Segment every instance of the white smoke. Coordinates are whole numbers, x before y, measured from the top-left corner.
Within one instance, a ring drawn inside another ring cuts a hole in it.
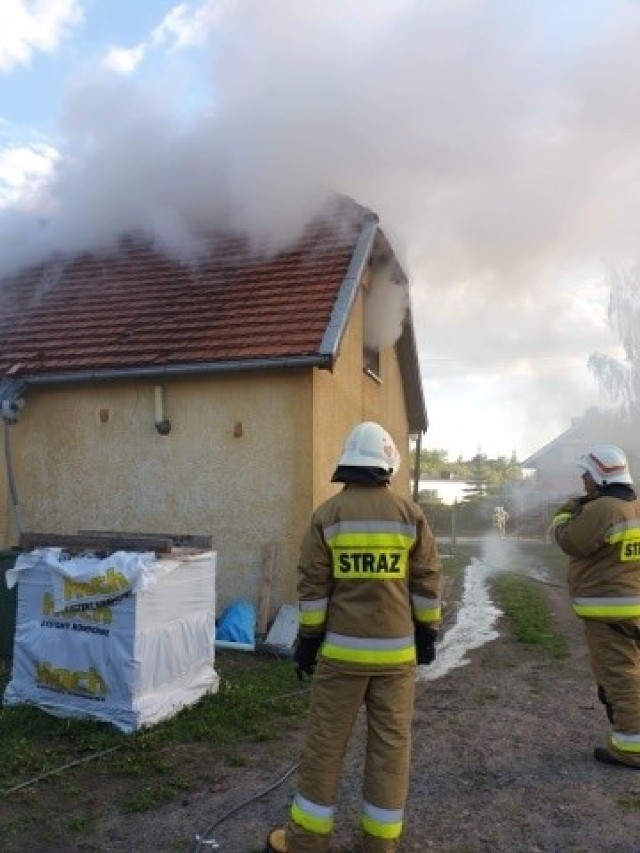
[[[217,3],[180,3],[180,32],[190,32],[187,17],[205,9],[210,43],[210,79],[197,81],[201,97],[194,107],[191,78],[174,75],[175,61],[143,88],[117,75],[74,81],[61,122],[62,143],[52,179],[31,200],[0,215],[0,263],[5,271],[54,251],[69,252],[111,243],[124,230],[143,229],[179,255],[197,255],[201,230],[221,226],[247,231],[259,246],[273,248],[291,241],[331,192],[345,193],[375,211],[413,286],[414,314],[425,356],[442,359],[466,379],[454,398],[471,400],[474,370],[486,378],[508,376],[525,431],[569,419],[588,400],[586,360],[591,351],[612,349],[606,318],[606,291],[593,270],[601,258],[626,260],[637,253],[640,97],[639,6],[631,0],[524,4],[503,0],[366,0],[240,0]],[[121,47],[132,52],[128,72],[161,55],[171,33],[161,25],[145,44]],[[528,383],[534,374],[553,393],[539,395]]]
[[[409,293],[405,284],[394,280],[392,271],[385,266],[374,273],[368,290],[365,295],[364,312],[364,346],[374,349],[382,349],[390,346],[400,337],[409,304]]]

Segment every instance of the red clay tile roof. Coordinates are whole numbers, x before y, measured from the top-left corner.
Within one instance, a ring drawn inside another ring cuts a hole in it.
[[[182,262],[165,254],[147,240],[124,237],[117,250],[54,260],[0,280],[0,396],[16,397],[16,380],[24,379],[28,384],[58,383],[132,375],[150,371],[155,374],[301,364],[331,367],[350,311],[360,269],[349,266],[353,259],[364,265],[372,248],[378,220],[371,212],[345,199],[333,219],[326,217],[309,226],[296,245],[272,257],[258,257],[246,239],[230,235],[211,235],[208,254],[196,263]],[[410,318],[396,344],[411,431],[427,430],[427,422],[413,329]]]
[[[322,342],[368,211],[354,204],[355,214],[347,224],[322,220],[309,227],[295,246],[272,257],[257,257],[246,240],[237,236],[211,236],[209,255],[194,265],[170,258],[147,241],[125,238],[117,251],[82,255],[68,260],[56,260],[0,281],[0,375],[30,376],[83,371],[99,371],[294,358],[319,355]]]

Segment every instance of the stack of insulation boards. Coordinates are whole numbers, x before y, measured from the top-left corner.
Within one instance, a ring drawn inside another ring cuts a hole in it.
[[[20,555],[5,576],[9,587],[17,583],[17,607],[11,678],[4,695],[4,705],[30,704],[56,716],[106,721],[127,733],[155,724],[218,689],[218,677],[214,667],[216,552],[195,547],[192,542],[182,547],[154,548],[151,537],[144,539],[150,550],[110,550],[114,538],[103,538],[91,554],[80,546],[81,536],[53,545],[45,533],[42,544]],[[20,544],[35,543],[26,536]]]

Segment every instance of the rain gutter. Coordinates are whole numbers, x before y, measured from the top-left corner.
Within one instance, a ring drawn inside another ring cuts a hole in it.
[[[55,386],[108,381],[146,379],[156,379],[218,373],[224,373],[268,369],[317,367],[327,369],[331,369],[331,359],[326,355],[321,353],[317,355],[264,359],[229,360],[225,361],[170,365],[93,370],[64,371],[20,376],[21,380],[29,387]]]
[[[329,322],[319,349],[320,353],[330,358],[332,366],[339,349],[340,343],[357,293],[360,280],[372,250],[378,230],[379,219],[375,213],[368,213],[359,236],[349,265],[338,294]]]

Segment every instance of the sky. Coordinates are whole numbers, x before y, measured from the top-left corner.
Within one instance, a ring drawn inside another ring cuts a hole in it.
[[[286,245],[330,191],[344,193],[374,210],[407,275],[429,423],[422,447],[446,449],[452,459],[476,454],[527,457],[566,429],[590,407],[611,405],[586,364],[593,352],[618,357],[622,349],[607,317],[610,273],[637,264],[640,211],[640,3],[635,0],[548,0],[520,4],[505,0],[157,0],[2,0],[0,7],[0,274],[56,249],[72,251],[108,243],[125,227],[142,227],[159,234],[172,252],[188,252],[200,228],[228,223],[273,246]]]

